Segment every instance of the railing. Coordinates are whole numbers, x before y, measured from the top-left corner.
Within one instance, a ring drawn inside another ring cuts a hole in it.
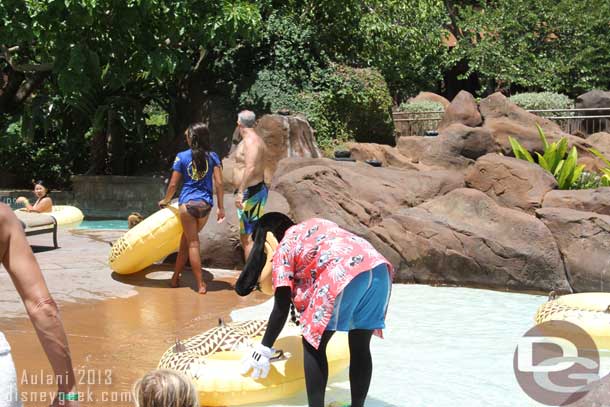
[[[424,136],[426,131],[436,130],[443,116],[444,112],[440,111],[429,111],[425,112],[393,112],[393,119],[398,136]]]
[[[610,131],[610,108],[584,108],[582,109],[557,109],[535,110],[527,110],[530,112],[546,118],[557,123],[564,132],[571,134],[580,134],[586,136],[597,132],[606,131]],[[426,131],[436,130],[442,118],[444,112],[426,111],[428,112],[393,112],[393,118],[396,130],[399,136],[424,136]]]
[[[570,134],[574,134],[579,133],[585,136],[598,132],[610,130],[610,108],[583,108],[579,109],[558,109],[536,110],[528,110],[530,112],[546,118],[553,121],[558,124],[563,131]]]

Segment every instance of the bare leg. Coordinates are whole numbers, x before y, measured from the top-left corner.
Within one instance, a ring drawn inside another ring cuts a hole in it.
[[[242,247],[244,251],[244,257],[246,262],[247,262],[253,243],[251,237],[251,235],[245,234],[240,234],[240,240]]]
[[[186,238],[188,250],[188,255],[191,267],[197,283],[199,294],[206,294],[206,286],[202,279],[200,250],[200,246],[198,233],[199,231],[199,226],[203,227],[207,221],[208,217],[197,219],[189,214],[186,210],[185,206],[181,204],[180,211],[180,217],[183,228],[183,232]]]
[[[186,264],[188,257],[188,247],[186,238],[183,232],[181,239],[178,254],[176,260],[174,271],[171,281],[171,287],[175,288],[179,286],[179,282],[180,276]]]

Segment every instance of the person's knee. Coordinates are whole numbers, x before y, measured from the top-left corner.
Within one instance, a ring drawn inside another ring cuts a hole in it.
[[[200,243],[198,238],[191,240],[188,241],[188,248],[190,249],[194,248],[199,249],[200,247]]]

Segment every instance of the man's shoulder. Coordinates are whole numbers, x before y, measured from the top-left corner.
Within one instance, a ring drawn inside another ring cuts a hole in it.
[[[9,223],[15,219],[16,217],[14,213],[9,206],[3,203],[0,203],[0,225],[5,225]]]

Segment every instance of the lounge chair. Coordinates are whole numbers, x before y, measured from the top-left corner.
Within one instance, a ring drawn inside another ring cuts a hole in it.
[[[15,211],[16,216],[22,223],[26,236],[37,235],[47,233],[53,233],[53,240],[54,248],[58,248],[57,237],[57,223],[54,217],[47,214],[33,213],[22,211]]]

